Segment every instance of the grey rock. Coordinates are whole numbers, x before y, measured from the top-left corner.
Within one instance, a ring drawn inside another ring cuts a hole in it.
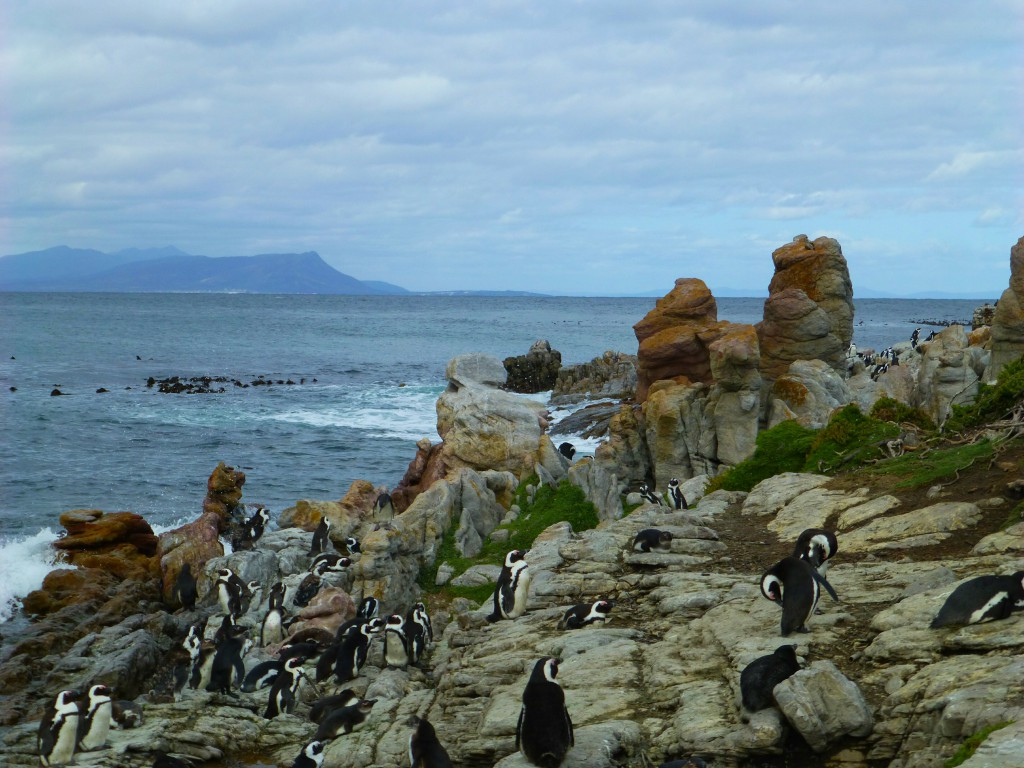
[[[872,712],[857,685],[844,676],[831,661],[818,661],[799,671],[775,687],[774,693],[777,704],[786,718],[816,752],[824,752],[831,744],[845,736],[865,737],[871,733],[873,725]]]

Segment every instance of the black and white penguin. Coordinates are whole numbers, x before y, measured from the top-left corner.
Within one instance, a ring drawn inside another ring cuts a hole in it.
[[[645,483],[640,485],[639,492],[642,498],[648,503],[660,506],[663,504],[661,497]]]
[[[113,720],[113,727],[117,727],[123,729],[131,729],[137,727],[143,723],[143,710],[142,705],[133,701],[123,700],[118,700],[113,702],[111,715]]]
[[[316,657],[322,652],[323,648],[319,642],[310,640],[293,642],[290,638],[287,643],[279,648],[276,655],[279,660],[283,662],[291,658],[300,658],[304,661]]]
[[[175,581],[172,591],[172,597],[180,606],[186,610],[194,610],[196,602],[198,596],[196,580],[191,570],[191,563],[185,562],[182,566]]]
[[[398,614],[394,614],[388,617],[384,629],[384,659],[387,666],[396,667],[404,667],[413,661],[413,653],[404,617]]]
[[[189,679],[189,687],[193,690],[205,690],[209,684],[213,663],[217,649],[216,645],[208,644],[204,644],[199,650],[198,654],[192,667]]]
[[[951,593],[930,625],[932,629],[953,625],[963,625],[1007,618],[1015,609],[1024,608],[1024,570],[1007,576],[991,575],[980,576],[969,580],[961,584]]]
[[[365,663],[372,638],[384,628],[384,622],[378,618],[374,618],[350,630],[341,641],[334,670],[336,682],[343,683],[356,678]]]
[[[493,623],[501,619],[515,619],[525,613],[529,587],[532,576],[525,558],[527,551],[518,549],[507,552],[493,595],[493,611],[486,620]]]
[[[350,536],[345,538],[345,543],[347,550],[350,555],[359,554],[361,553],[360,544],[359,540],[354,537]]]
[[[379,599],[375,597],[369,596],[362,599],[356,614],[356,618],[368,620],[376,618],[379,614],[381,604]]]
[[[106,743],[112,719],[113,702],[111,689],[105,685],[99,684],[91,686],[84,700],[78,702],[79,710],[79,717],[77,729],[77,742],[76,751],[89,751],[102,748]]]
[[[247,614],[253,605],[258,607],[262,599],[261,595],[263,587],[257,580],[252,580],[245,584],[240,593],[240,616]]]
[[[282,642],[284,635],[284,609],[283,605],[284,587],[279,581],[270,591],[268,608],[261,623],[260,642],[261,647]]]
[[[390,523],[394,516],[395,512],[393,501],[391,495],[385,490],[378,495],[372,508],[372,518],[378,525]]]
[[[283,661],[276,659],[272,659],[259,663],[247,672],[239,689],[243,692],[250,693],[271,686],[276,678],[278,674],[283,667]]]
[[[218,645],[226,639],[235,635],[236,631],[239,626],[234,615],[229,613],[223,616],[220,625],[212,638],[214,645]]]
[[[324,742],[317,740],[313,740],[306,744],[292,763],[292,768],[321,768],[324,760],[324,754],[325,746]]]
[[[215,583],[215,590],[222,613],[238,617],[241,613],[241,598],[242,590],[245,586],[244,582],[229,568],[218,569],[218,577]]]
[[[322,577],[328,574],[342,573],[346,569],[351,566],[353,561],[349,558],[336,553],[323,553],[315,557],[308,571]]]
[[[294,656],[286,661],[272,684],[264,717],[270,720],[282,713],[290,713],[294,707],[297,691],[305,674],[302,668],[303,658]]]
[[[558,447],[557,451],[571,463],[576,453],[576,450],[573,444],[568,442],[563,442]]]
[[[206,687],[206,691],[217,692],[235,697],[238,695],[232,691],[232,682],[236,686],[241,686],[244,680],[245,672],[243,659],[252,645],[252,641],[246,636],[247,630],[243,627],[237,627],[230,637],[222,641],[217,648],[211,668],[210,680]]]
[[[232,550],[237,551],[251,550],[262,536],[271,519],[266,508],[260,506],[251,518],[247,519],[242,525],[238,535],[232,538]]]
[[[546,657],[536,663],[523,694],[523,702],[516,729],[516,746],[531,763],[542,768],[558,768],[574,743],[573,726],[565,702],[564,692],[556,679],[559,663],[556,658]]]
[[[912,333],[910,339],[911,344],[912,348],[916,351],[918,347],[919,343],[921,329],[918,326]]]
[[[47,707],[40,722],[37,739],[37,748],[41,764],[45,766],[55,766],[66,765],[72,761],[77,740],[77,732],[80,715],[77,700],[81,696],[77,690],[66,690],[60,692],[53,703]]]
[[[306,607],[321,588],[323,581],[320,575],[313,573],[309,573],[302,581],[299,586],[293,599],[293,605],[297,607]]]
[[[354,694],[351,688],[343,690],[336,694],[320,698],[312,705],[309,715],[310,720],[315,723],[319,723],[326,715],[335,710],[355,705],[360,701],[360,697]]]
[[[671,478],[667,486],[669,499],[672,507],[677,510],[682,510],[689,509],[686,499],[682,491],[680,483],[677,478]]]
[[[669,551],[671,547],[671,543],[673,538],[671,532],[657,529],[642,529],[636,535],[632,543],[632,551],[648,553],[655,550],[665,552]]]
[[[754,712],[772,706],[774,702],[773,693],[774,687],[800,669],[796,654],[796,645],[781,645],[773,653],[755,659],[742,670],[740,677],[740,685],[742,704],[747,711]]]
[[[580,604],[568,609],[558,623],[558,629],[563,630],[576,629],[599,622],[604,623],[608,618],[610,612],[614,605],[613,601],[601,599],[592,603]]]
[[[327,551],[330,542],[329,538],[330,522],[326,516],[323,516],[314,532],[310,549],[308,555],[313,557]]]
[[[417,624],[421,629],[425,646],[433,643],[433,634],[431,621],[428,613],[425,604],[421,602],[416,602],[410,609],[406,618],[407,624]]]
[[[806,625],[814,611],[820,596],[819,584],[825,587],[834,600],[838,600],[836,593],[828,582],[806,561],[794,556],[790,556],[783,559],[766,571],[761,580],[761,591],[766,598],[782,605],[781,634],[785,637],[794,631],[809,632]]]
[[[355,705],[334,710],[325,716],[321,721],[314,738],[323,741],[331,740],[342,734],[348,734],[360,727],[366,720],[377,699],[362,699]]]
[[[803,531],[798,538],[792,555],[807,561],[823,575],[827,569],[826,562],[832,558],[838,550],[838,542],[834,533],[823,529],[811,528]]]
[[[446,749],[440,744],[434,728],[426,719],[413,716],[411,724],[414,728],[409,741],[410,768],[454,768]]]

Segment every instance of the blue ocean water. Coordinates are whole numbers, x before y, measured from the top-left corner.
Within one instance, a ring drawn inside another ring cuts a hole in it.
[[[195,517],[201,508],[207,477],[220,460],[246,471],[245,501],[267,504],[275,513],[303,498],[339,499],[356,478],[394,487],[415,454],[415,442],[425,436],[437,441],[434,402],[445,386],[444,367],[454,355],[481,351],[501,358],[525,353],[536,339],[547,339],[568,365],[587,361],[607,350],[637,352],[632,328],[655,304],[654,298],[373,297],[217,294],[0,294],[0,408],[4,437],[0,444],[0,583],[25,553],[17,547],[43,547],[61,512],[76,508],[135,511],[162,528]],[[977,301],[864,300],[856,302],[855,343],[878,348],[909,337],[918,320],[969,321]],[[145,382],[175,375],[292,380],[297,383],[240,389],[228,384],[224,394],[161,394]],[[719,319],[752,323],[761,319],[763,298],[719,298]],[[50,397],[56,387],[67,396]]]

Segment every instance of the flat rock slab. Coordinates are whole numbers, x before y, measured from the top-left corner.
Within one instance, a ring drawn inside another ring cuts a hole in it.
[[[901,505],[900,499],[890,495],[886,495],[871,499],[865,502],[849,508],[840,515],[838,522],[838,530],[843,531],[848,530],[889,512]]]
[[[843,536],[841,547],[848,552],[862,552],[930,545],[946,539],[954,531],[965,529],[975,525],[981,518],[981,511],[975,504],[967,502],[943,502],[903,514],[877,519]]]
[[[817,753],[824,752],[830,744],[847,735],[862,737],[869,735],[874,727],[871,710],[857,685],[844,676],[831,661],[817,661],[808,668],[797,672],[775,687],[774,694],[779,707],[787,719]]]
[[[767,523],[767,528],[775,533],[783,541],[795,541],[803,531],[809,528],[823,528],[829,518],[849,508],[864,503],[865,493],[861,490],[851,493],[815,487],[800,494],[791,500],[777,512],[775,519]]]
[[[766,479],[752,489],[744,501],[741,512],[746,515],[774,515],[796,497],[805,492],[823,485],[830,480],[828,476],[803,473],[783,473]]]
[[[566,756],[560,768],[613,768],[621,764],[617,757],[630,754],[640,745],[641,737],[640,725],[630,721],[619,720],[574,729],[575,744]],[[495,764],[495,768],[535,768],[521,753],[515,753],[500,760]]]

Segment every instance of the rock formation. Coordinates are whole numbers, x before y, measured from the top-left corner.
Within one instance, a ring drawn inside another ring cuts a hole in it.
[[[1011,248],[1010,261],[1011,274],[1008,287],[1002,294],[996,306],[991,328],[992,348],[992,357],[990,367],[987,373],[987,380],[994,380],[1005,365],[1024,354],[1024,236]]]
[[[506,358],[503,362],[507,375],[506,388],[510,391],[520,393],[536,393],[553,389],[561,366],[561,353],[552,349],[547,340],[538,340],[533,343],[526,355]]]
[[[603,355],[586,363],[560,368],[552,394],[552,403],[557,404],[575,403],[587,398],[607,398],[630,399],[635,396],[637,385],[637,356],[607,350]]]

